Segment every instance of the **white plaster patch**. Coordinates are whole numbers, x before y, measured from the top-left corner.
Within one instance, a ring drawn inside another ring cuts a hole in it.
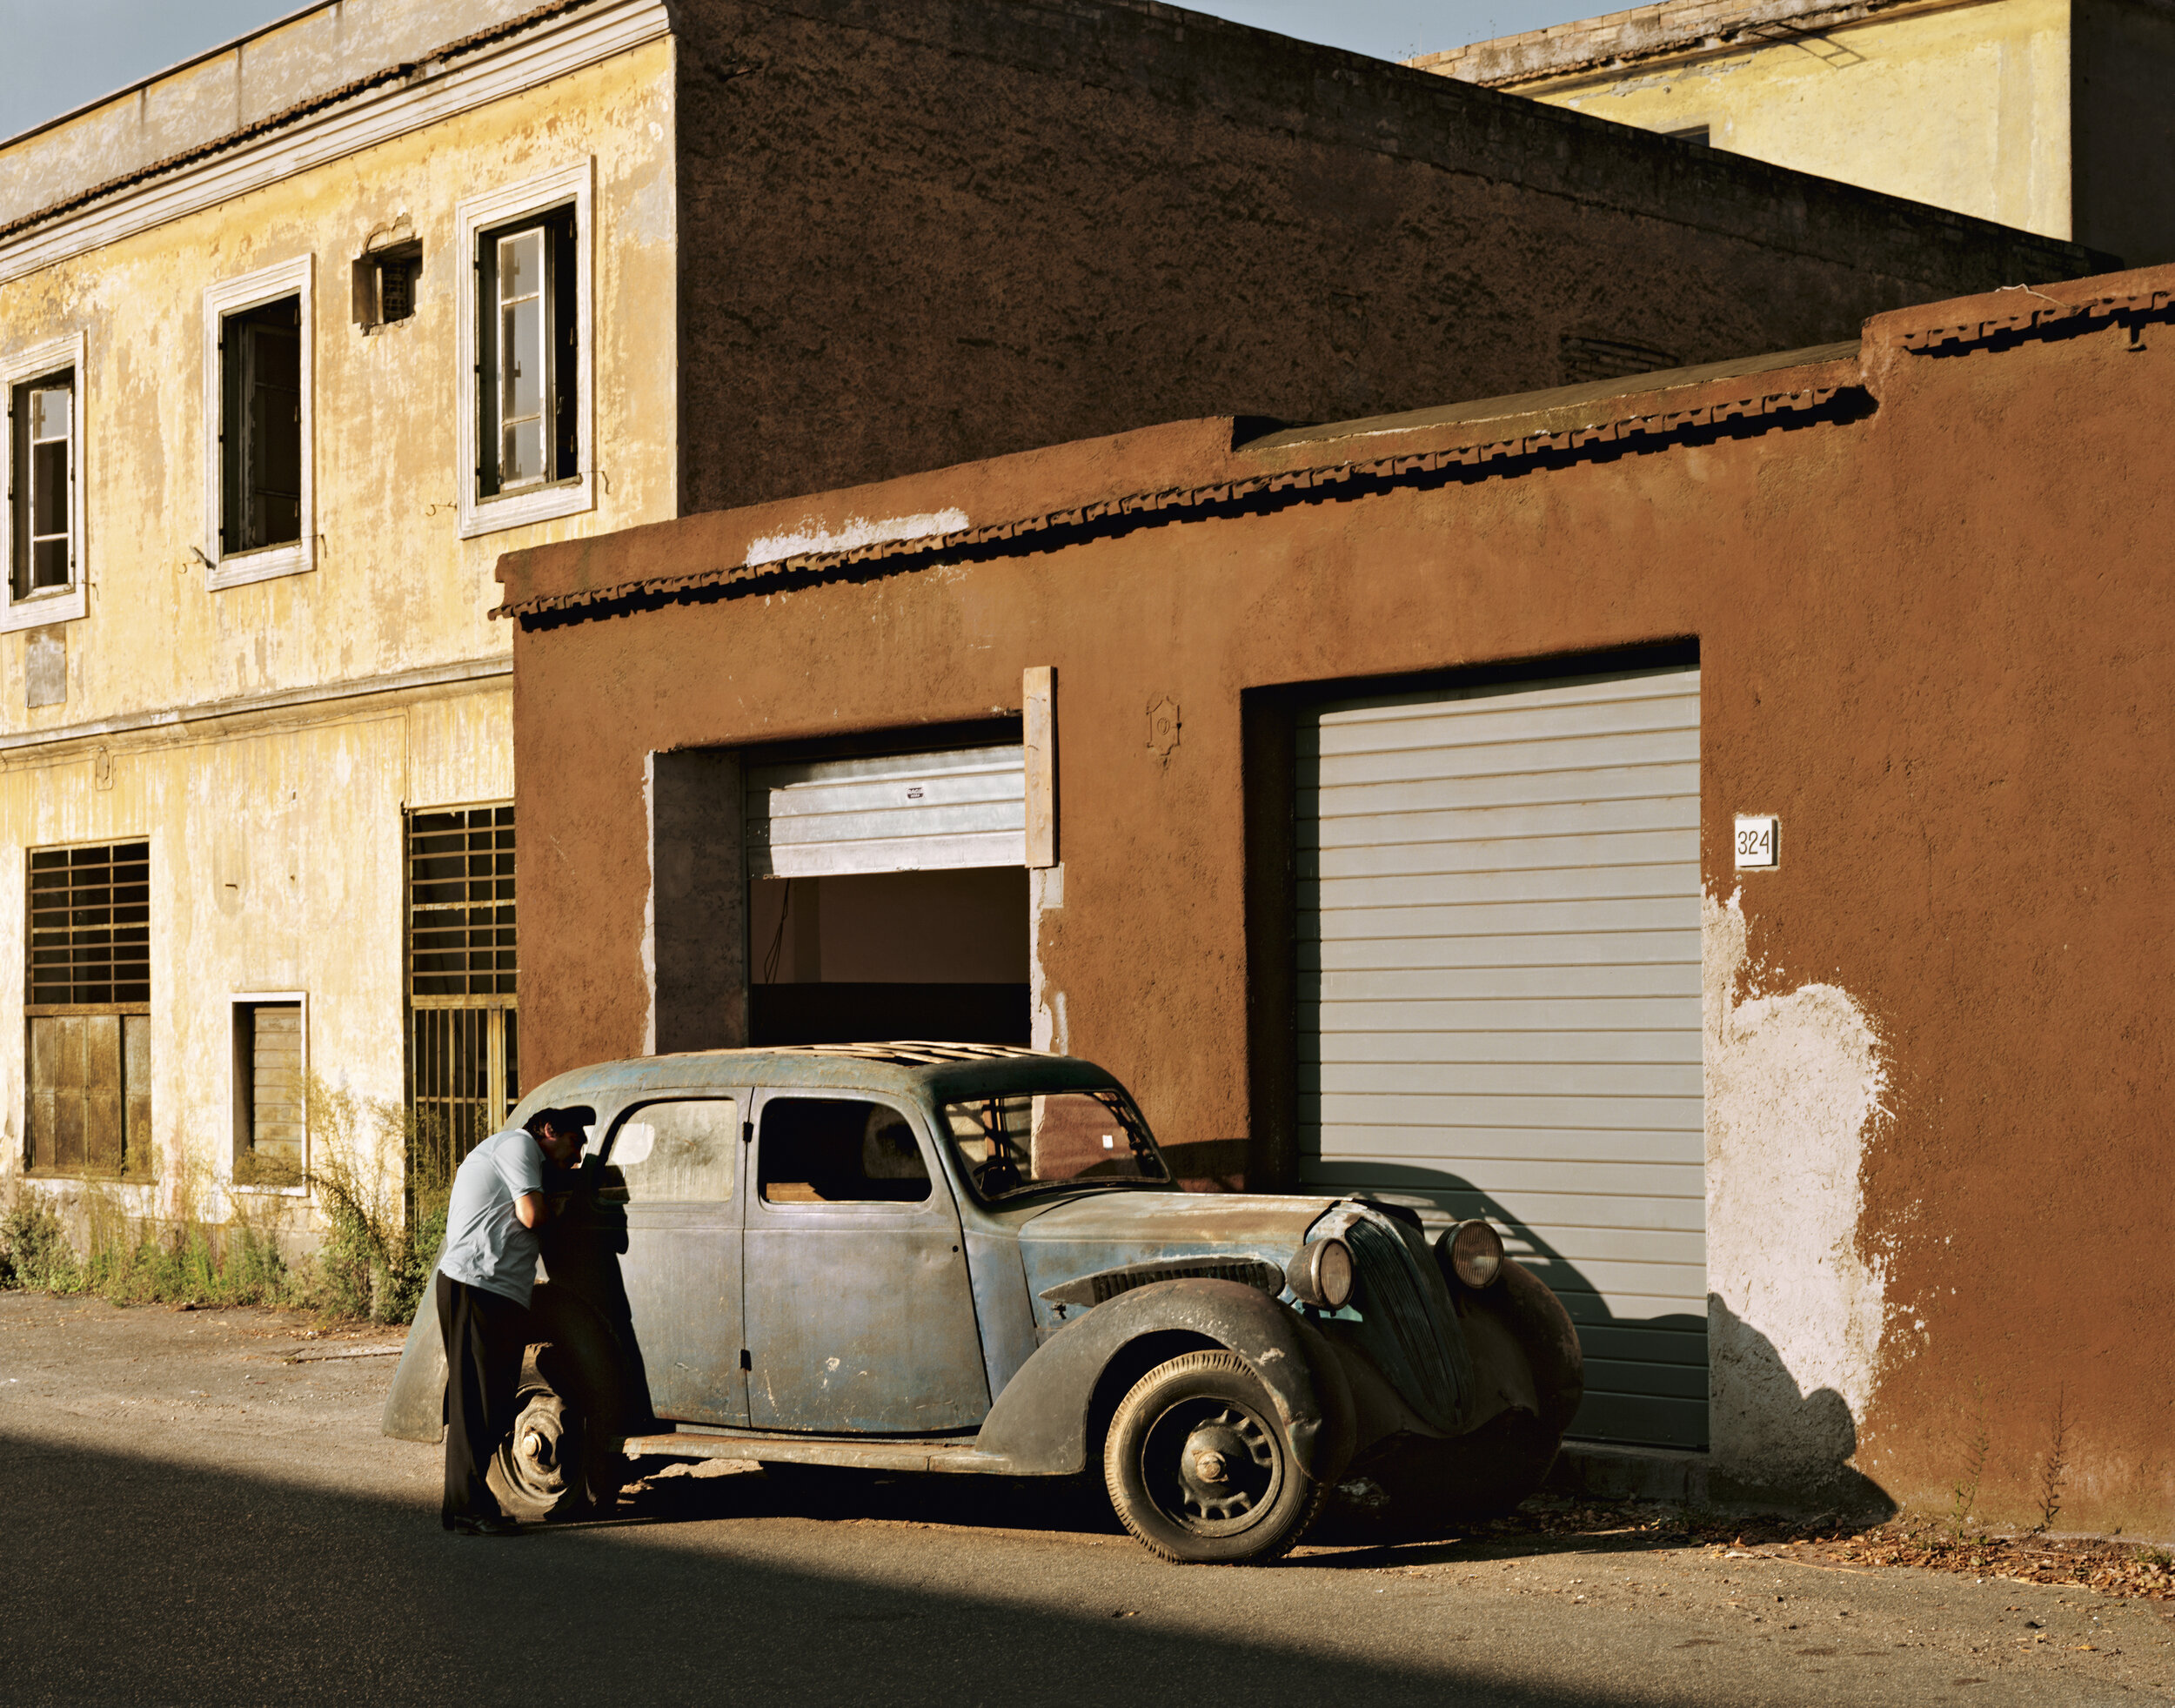
[[[1746,927],[1738,894],[1723,902],[1703,897],[1711,1417],[1716,1466],[1731,1477],[1771,1487],[1816,1489],[1834,1480],[1851,1451],[1877,1376],[1885,1311],[1885,1274],[1857,1251],[1863,1153],[1883,1109],[1887,1079],[1877,1034],[1863,1008],[1841,988],[1815,983],[1786,994],[1732,999],[1746,956]]]
[[[804,555],[851,550],[871,545],[935,537],[961,532],[970,526],[967,513],[955,508],[946,511],[877,519],[853,516],[834,532],[809,517],[797,531],[765,536],[750,544],[745,563],[753,566]]]
[[[1061,1054],[1069,1052],[1065,992],[1051,987],[1043,962],[1042,932],[1050,914],[1062,910],[1064,904],[1064,869],[1061,864],[1047,868],[1030,868],[1028,874],[1030,891],[1030,984],[1031,1045],[1034,1049]]]

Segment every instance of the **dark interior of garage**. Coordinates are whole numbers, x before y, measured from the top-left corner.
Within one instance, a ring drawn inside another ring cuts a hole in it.
[[[922,1038],[1024,1045],[1029,1042],[1027,873],[1013,867],[753,880],[750,884],[751,1035],[755,1046]]]

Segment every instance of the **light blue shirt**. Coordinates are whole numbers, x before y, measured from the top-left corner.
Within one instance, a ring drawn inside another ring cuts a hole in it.
[[[513,1207],[521,1195],[543,1192],[544,1151],[535,1139],[525,1129],[505,1129],[480,1142],[459,1165],[451,1193],[445,1242],[438,1269],[451,1278],[508,1297],[526,1307],[530,1301],[539,1254],[539,1235],[521,1223]]]

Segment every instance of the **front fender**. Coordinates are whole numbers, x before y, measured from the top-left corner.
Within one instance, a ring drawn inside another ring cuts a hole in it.
[[[1353,1403],[1342,1367],[1324,1341],[1288,1309],[1256,1288],[1225,1280],[1181,1279],[1132,1289],[1094,1308],[1038,1349],[1000,1393],[976,1439],[981,1450],[1006,1457],[1022,1475],[1069,1475],[1086,1469],[1097,1394],[1106,1371],[1148,1336],[1172,1334],[1196,1336],[1240,1355],[1267,1389],[1295,1459],[1318,1480],[1335,1480],[1350,1457],[1355,1431]]]
[[[447,1371],[443,1338],[437,1314],[434,1273],[423,1294],[381,1415],[381,1433],[386,1437],[435,1444],[442,1441],[445,1429],[444,1403]]]
[[[1467,1325],[1476,1347],[1492,1348],[1491,1371],[1501,1383],[1496,1402],[1470,1420],[1476,1426],[1508,1404],[1532,1410],[1547,1432],[1561,1437],[1579,1409],[1584,1394],[1583,1355],[1575,1324],[1554,1291],[1513,1259],[1505,1259],[1497,1284],[1482,1291],[1464,1294]],[[1476,1331],[1483,1319],[1494,1334]]]

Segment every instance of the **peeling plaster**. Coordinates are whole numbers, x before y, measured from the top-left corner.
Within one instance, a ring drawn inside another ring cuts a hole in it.
[[[1864,1151],[1883,1112],[1887,1078],[1877,1032],[1862,1007],[1838,986],[1810,983],[1787,994],[1735,996],[1749,956],[1740,891],[1723,901],[1703,897],[1711,1426],[1715,1470],[1734,1483],[1819,1495],[1850,1479],[1847,1469],[1877,1378],[1886,1310],[1884,1269],[1858,1251]]]
[[[1053,917],[1064,908],[1064,869],[1061,864],[1049,868],[1030,868],[1030,975],[1031,1044],[1034,1049],[1068,1054],[1069,1039],[1065,993],[1050,986],[1045,967],[1043,938],[1046,930],[1054,934],[1062,921]]]
[[[799,531],[769,535],[754,540],[748,548],[745,563],[752,566],[811,553],[853,550],[865,546],[938,536],[965,531],[971,524],[965,512],[955,508],[940,512],[876,519],[851,516],[835,532],[812,517],[805,519]]]

